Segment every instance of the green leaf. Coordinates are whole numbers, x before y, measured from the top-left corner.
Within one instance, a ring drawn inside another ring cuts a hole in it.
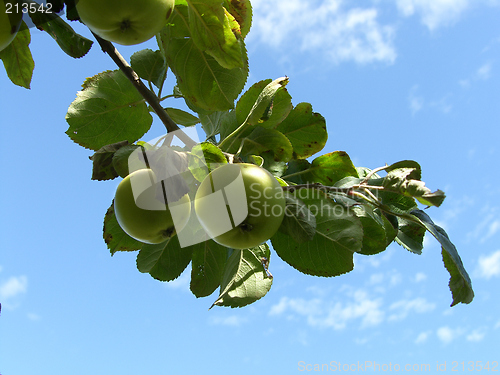
[[[293,151],[292,146],[287,138],[279,131],[272,129],[268,129],[258,126],[253,131],[243,139],[243,147],[241,153],[242,156],[253,154],[256,155],[261,155],[265,152],[272,151],[274,161],[289,161],[292,157],[292,153]]]
[[[410,197],[397,193],[389,191],[382,190],[378,190],[373,193],[382,201],[384,206],[391,212],[400,213],[408,213],[418,207],[414,199]],[[369,181],[370,185],[381,186],[383,182],[383,179],[370,179]]]
[[[34,63],[29,46],[31,39],[30,32],[26,24],[22,22],[21,28],[12,42],[4,50],[0,51],[0,59],[2,60],[8,76],[11,81],[16,85],[30,90],[30,86],[34,69]]]
[[[273,100],[278,93],[285,88],[289,81],[288,77],[281,77],[268,83],[262,90],[253,104],[247,116],[243,122],[249,125],[255,125],[264,120],[270,117],[269,113],[272,109]]]
[[[208,142],[204,142],[194,146],[189,155],[189,169],[195,179],[201,182],[216,165],[227,163],[227,159],[218,147]]]
[[[395,231],[388,221],[384,222],[385,217],[374,210],[372,206],[367,204],[352,207],[353,211],[360,220],[363,227],[363,238],[362,247],[359,253],[365,255],[373,255],[384,251],[392,240],[389,240],[387,236],[387,231],[392,229],[391,234],[395,233]],[[389,227],[385,227],[388,223]]]
[[[421,226],[411,221],[398,217],[397,219],[399,224],[397,233],[396,242],[402,246],[409,251],[416,254],[421,255],[423,248],[423,244],[425,233],[425,229]]]
[[[434,223],[428,215],[421,210],[412,211],[412,215],[416,216],[429,232],[438,240],[442,247],[442,255],[444,264],[450,275],[450,279],[449,286],[452,293],[453,299],[451,306],[454,306],[459,303],[463,303],[467,304],[473,301],[474,295],[470,278],[464,267],[461,259],[456,248],[449,238],[445,230]]]
[[[199,123],[200,123],[200,119],[197,117],[189,113],[179,109],[176,108],[172,108],[168,107],[170,108],[165,108],[165,109],[167,113],[175,123],[184,126],[193,126]]]
[[[314,183],[316,182],[327,186],[331,186],[342,179],[349,176],[358,177],[357,171],[347,153],[343,151],[335,151],[315,158],[306,172],[301,175],[303,181]]]
[[[269,128],[276,128],[280,123],[284,121],[293,109],[292,98],[287,89],[283,87],[282,89],[277,92],[272,101],[268,109],[264,114],[259,123],[262,127]]]
[[[191,280],[190,285],[190,289],[195,296],[199,298],[211,295],[220,285],[222,278],[227,257],[227,248],[220,245],[212,241],[206,241],[193,246]]]
[[[305,204],[301,200],[296,198],[291,194],[286,194],[286,205],[284,218],[279,230],[283,233],[291,237],[295,242],[300,243],[310,241],[313,239],[316,232],[316,218]]]
[[[214,57],[207,54],[195,45],[189,27],[188,7],[181,4],[177,4],[167,26],[161,31],[161,39],[169,67],[176,76],[178,86],[184,97],[195,106],[212,111],[217,110],[221,111],[230,109],[234,107],[234,102],[244,87],[248,74],[248,64],[246,52],[241,41],[243,67],[229,69],[220,65]]]
[[[133,70],[143,79],[154,84],[156,87],[161,88],[163,85],[167,75],[167,66],[165,58],[160,51],[154,51],[150,49],[145,49],[134,53],[130,59]]]
[[[228,259],[225,267],[218,299],[213,303],[212,307],[215,306],[243,307],[256,301],[265,296],[270,289],[272,285],[273,278],[268,275],[266,266],[270,258],[270,250],[267,243],[251,249],[234,250]],[[266,267],[262,264],[264,260]]]
[[[117,173],[120,177],[125,178],[130,172],[129,168],[130,164],[130,158],[133,153],[141,146],[135,145],[128,145],[128,141],[126,145],[115,151],[112,158],[112,163],[113,167]],[[135,167],[134,170],[138,170],[137,165],[144,164],[144,168],[148,167],[147,166],[144,160],[136,159]]]
[[[80,58],[86,55],[92,46],[93,42],[90,40],[76,33],[68,23],[54,13],[44,12],[28,12],[29,15],[38,29],[45,31],[54,39],[62,50],[68,55],[74,58]]]
[[[245,66],[244,46],[240,35],[239,25],[231,14],[226,11],[219,0],[188,0],[188,19],[189,27],[192,39],[197,48],[211,56],[223,67],[227,69],[241,68]]]
[[[293,147],[296,158],[303,159],[310,157],[323,149],[326,143],[328,137],[325,119],[319,114],[313,112],[311,104],[307,103],[299,103],[292,111],[284,121],[278,125],[277,129],[287,136]]]
[[[252,22],[252,8],[250,0],[224,0],[224,5],[225,7],[237,21],[240,27],[240,31],[243,38],[247,35],[250,30]]]
[[[384,169],[388,173],[397,169],[406,168],[412,169],[411,178],[413,179],[420,180],[421,178],[421,166],[416,161],[410,160],[404,160],[392,164]]]
[[[292,193],[295,198],[302,200],[316,219],[316,234],[310,242],[297,243],[295,239],[278,231],[271,239],[275,251],[283,260],[301,272],[312,275],[325,277],[336,276],[349,272],[353,269],[353,253],[361,251],[363,236],[363,230],[361,222],[352,211],[328,198],[326,194],[316,189],[299,189]]]
[[[191,260],[193,248],[191,247],[181,248],[176,235],[165,242],[153,245],[146,244],[141,248],[136,261],[138,270],[143,273],[148,273],[154,278],[160,281],[171,281],[180,276]]]
[[[92,180],[98,180],[102,181],[116,178],[119,174],[115,169],[113,163],[113,157],[116,151],[128,145],[128,141],[123,141],[121,142],[104,146],[94,153],[90,158],[93,161]]]
[[[86,148],[97,150],[106,145],[126,140],[130,143],[134,143],[148,131],[152,123],[152,117],[149,112],[148,107],[143,98],[120,70],[104,72],[87,79],[83,85],[83,90],[77,93],[77,97],[69,107],[66,117],[69,127],[66,133],[73,141]]]
[[[243,93],[237,102],[235,109],[236,117],[236,121],[238,126],[244,123],[248,117],[253,107],[257,101],[260,95],[266,86],[272,82],[272,79],[266,79],[255,83],[248,89]]]
[[[386,189],[398,192],[417,199],[420,203],[430,206],[435,206],[439,207],[445,199],[445,194],[440,190],[433,192],[425,186],[425,182],[415,179],[420,176],[420,170],[413,168],[398,168],[389,171],[389,172],[384,179],[383,185]]]
[[[286,173],[286,175],[281,177],[285,180],[298,184],[302,184],[307,181],[302,177],[308,173],[308,169],[311,167],[311,163],[306,160],[295,160],[293,159],[288,162]]]
[[[103,229],[103,238],[106,244],[112,255],[119,251],[135,251],[140,249],[144,244],[134,239],[126,234],[122,229],[118,223],[116,217],[114,213],[114,207],[112,203],[105,215]]]
[[[213,137],[218,134],[221,134],[221,139],[224,138],[238,127],[236,120],[236,115],[234,110],[229,111],[216,111],[209,114],[200,115],[200,119],[203,129],[207,135],[207,139]]]
[[[246,158],[250,161],[249,162],[257,165],[262,166],[271,173],[274,177],[282,177],[287,169],[287,163],[283,161],[275,161],[274,158],[263,158],[259,156],[255,156],[250,156]],[[284,180],[280,180],[283,182],[284,186],[289,186]],[[252,161],[253,158],[256,161]],[[263,160],[264,164],[261,164]]]

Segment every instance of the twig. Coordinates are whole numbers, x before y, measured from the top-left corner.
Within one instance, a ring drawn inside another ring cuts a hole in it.
[[[94,36],[104,52],[107,53],[138,91],[153,109],[167,129],[167,132],[176,132],[175,135],[187,146],[191,148],[197,143],[186,135],[170,117],[162,107],[158,98],[153,92],[149,90],[129,64],[117,50],[112,43],[103,39],[94,33],[93,34]]]

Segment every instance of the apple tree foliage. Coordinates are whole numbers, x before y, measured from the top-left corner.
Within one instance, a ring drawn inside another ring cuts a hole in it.
[[[326,277],[338,276],[354,270],[353,256],[373,256],[382,252],[393,242],[414,254],[422,253],[424,236],[428,232],[440,243],[444,265],[450,274],[451,306],[472,301],[474,295],[469,277],[455,247],[444,230],[432,221],[424,209],[432,206],[439,207],[445,198],[443,191],[431,191],[421,179],[421,167],[416,161],[405,160],[373,169],[355,166],[345,151],[332,151],[319,155],[328,140],[326,120],[308,103],[294,103],[287,88],[288,78],[265,79],[255,83],[244,92],[249,72],[245,41],[252,22],[251,0],[176,0],[175,9],[162,31],[156,36],[157,50],[143,49],[133,53],[129,62],[125,61],[111,43],[95,36],[102,50],[112,58],[119,68],[98,73],[86,80],[67,111],[68,137],[77,144],[92,151],[92,180],[108,180],[128,175],[126,160],[133,150],[144,145],[141,139],[150,128],[156,115],[169,131],[198,125],[206,132],[206,140],[198,144],[185,140],[186,167],[198,183],[204,178],[196,173],[201,154],[207,163],[224,163],[231,159],[254,163],[265,168],[278,178],[287,196],[286,215],[280,229],[270,240],[274,252],[292,267],[305,274]],[[268,243],[250,249],[236,250],[225,248],[211,240],[182,249],[176,237],[157,245],[143,244],[126,235],[117,223],[111,204],[104,217],[104,240],[111,254],[124,251],[138,251],[136,264],[139,271],[161,281],[175,280],[191,264],[190,290],[197,297],[206,297],[218,290],[218,296],[212,306],[242,307],[258,300],[270,290],[273,280],[269,267],[271,251]],[[37,30],[47,32],[66,54],[74,58],[83,58],[95,43],[76,33],[70,24],[79,20],[72,1],[48,1],[60,16],[39,11],[27,13]],[[29,88],[35,65],[30,52],[30,28],[23,24],[16,38],[0,55],[9,78],[16,85]],[[167,75],[174,75],[176,83],[172,88],[165,87]],[[172,106],[177,100],[187,105],[188,112]]]

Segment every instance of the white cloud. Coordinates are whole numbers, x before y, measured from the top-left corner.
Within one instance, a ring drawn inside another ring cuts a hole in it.
[[[185,291],[189,291],[189,287],[191,278],[190,273],[185,271],[178,278],[164,284],[166,288],[181,290]]]
[[[252,30],[248,40],[249,46],[256,39],[261,43],[274,47],[290,46],[289,48],[298,48],[301,52],[322,51],[333,62],[353,61],[360,64],[375,62],[393,63],[397,56],[393,45],[394,33],[394,27],[381,25],[378,20],[378,10],[374,8],[355,8],[345,9],[344,0],[318,0],[314,1],[292,0],[252,0],[254,13]]]
[[[371,275],[368,281],[368,285],[373,286],[380,284],[384,284],[384,286],[389,286],[393,287],[399,285],[403,279],[402,274],[395,270],[392,270],[385,273],[377,273]],[[383,289],[378,288],[377,291],[383,291]]]
[[[487,256],[483,255],[479,256],[478,265],[476,269],[476,275],[481,278],[488,279],[495,276],[500,276],[500,250],[499,250]]]
[[[400,321],[406,318],[410,312],[420,313],[424,313],[429,312],[435,309],[436,305],[427,301],[426,299],[422,298],[416,298],[412,300],[402,300],[392,303],[389,308],[391,314],[388,318],[389,321]]]
[[[289,316],[298,315],[306,317],[308,325],[320,328],[332,328],[336,330],[340,330],[346,328],[348,324],[354,324],[362,328],[379,325],[384,319],[384,312],[381,310],[382,302],[381,298],[375,299],[369,298],[367,292],[363,290],[356,290],[349,293],[347,302],[327,302],[317,299],[308,300],[283,297],[278,304],[272,306],[269,315],[287,315]]]
[[[247,321],[247,319],[237,315],[231,315],[226,317],[216,316],[210,317],[210,324],[217,325],[222,325],[235,327],[241,325]]]
[[[423,108],[424,104],[424,98],[421,96],[417,95],[418,85],[414,85],[411,89],[408,97],[409,105],[409,106],[413,116],[414,115],[419,112]]]
[[[486,205],[481,211],[480,214],[483,219],[479,222],[473,230],[467,234],[468,239],[471,240],[479,241],[480,244],[485,242],[500,231],[500,221],[498,218],[500,211],[499,207],[490,205]]]
[[[449,96],[447,95],[438,100],[431,103],[430,102],[430,106],[436,109],[445,114],[450,113],[453,108],[452,104],[449,103]]]
[[[402,281],[402,275],[398,272],[393,272],[390,276],[390,284],[391,286],[395,286],[399,285]]]
[[[41,318],[38,314],[32,313],[28,313],[27,315],[28,319],[32,320],[33,321],[37,321],[41,319]]]
[[[483,340],[486,334],[486,331],[483,329],[476,329],[466,336],[466,338],[468,341],[475,342],[479,342]]]
[[[463,79],[459,81],[459,85],[465,89],[467,89],[471,87],[473,83],[477,82],[478,81],[486,81],[490,79],[492,74],[493,64],[490,62],[486,62],[477,69],[469,78]]]
[[[489,79],[491,77],[492,65],[491,63],[486,63],[483,65],[477,70],[476,75],[478,79],[485,80]]]
[[[463,333],[463,330],[459,328],[455,329],[453,329],[447,326],[443,326],[445,327],[440,327],[437,331],[437,335],[439,339],[440,340],[445,344],[449,344]]]
[[[488,227],[488,231],[485,237],[488,238],[492,237],[493,236],[498,232],[500,231],[500,220],[495,220],[491,222]]]
[[[417,283],[424,281],[427,279],[427,275],[425,273],[419,272],[415,275],[414,281]]]
[[[429,337],[431,333],[431,331],[427,331],[425,332],[421,332],[417,337],[415,341],[416,344],[422,344],[426,342]]]
[[[382,273],[376,273],[378,274],[373,274],[371,275],[369,280],[369,284],[373,285],[382,283],[384,279],[384,274]]]
[[[397,7],[401,14],[407,17],[417,14],[421,17],[421,22],[431,31],[444,26],[448,26],[456,22],[462,14],[469,6],[470,0],[396,0]]]
[[[11,277],[6,281],[0,284],[0,299],[3,301],[10,299],[18,295],[26,292],[27,290],[28,281],[26,276],[21,276],[17,277]]]

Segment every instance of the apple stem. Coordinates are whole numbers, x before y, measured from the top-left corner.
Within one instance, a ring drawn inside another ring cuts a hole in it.
[[[176,132],[176,136],[187,146],[191,148],[197,143],[186,135],[170,117],[161,105],[157,96],[147,88],[138,75],[118,51],[111,42],[105,40],[94,33],[92,33],[101,47],[103,52],[107,53],[138,91],[153,109],[167,129],[167,132]]]

